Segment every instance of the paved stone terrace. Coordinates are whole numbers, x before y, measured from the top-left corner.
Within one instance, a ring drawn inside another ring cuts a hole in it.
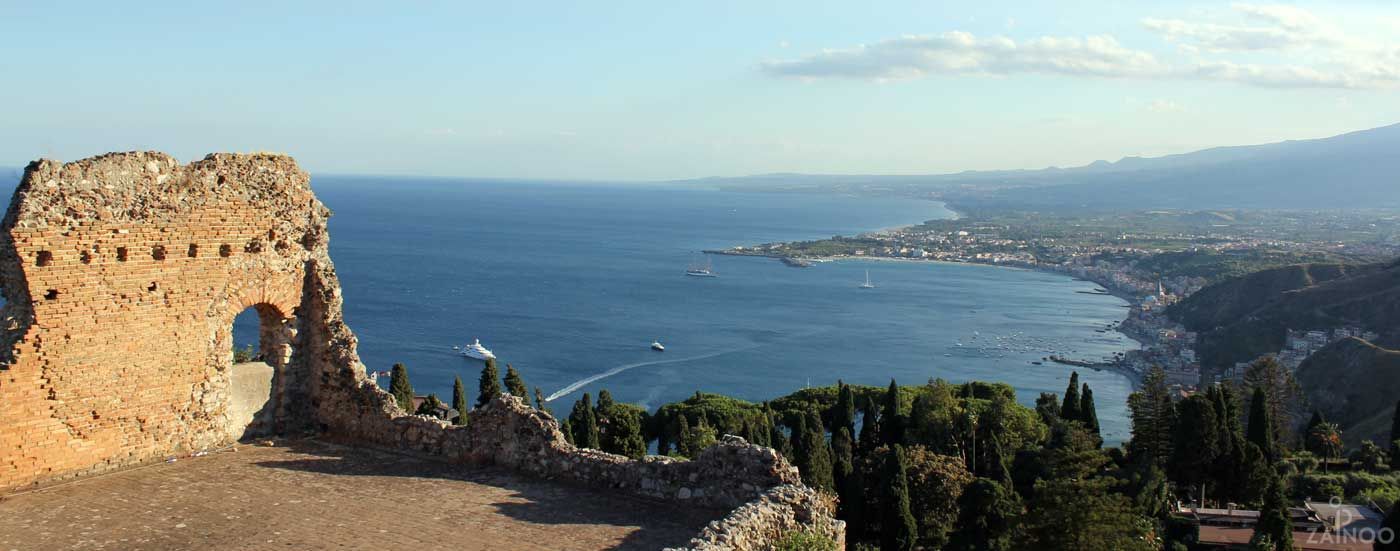
[[[371,549],[538,550],[651,549],[683,545],[709,521],[724,515],[722,511],[701,511],[514,475],[497,469],[477,469],[302,439],[273,446],[250,446],[115,473],[0,499],[0,550],[81,549],[158,550]]]

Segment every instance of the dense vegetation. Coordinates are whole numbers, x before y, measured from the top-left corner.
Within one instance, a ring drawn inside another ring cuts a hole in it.
[[[1042,393],[1032,409],[1017,403],[1014,389],[1001,383],[931,381],[915,386],[870,387],[843,384],[802,390],[761,404],[703,392],[650,413],[634,405],[616,402],[607,390],[581,396],[562,423],[562,433],[573,444],[639,459],[654,445],[657,453],[692,458],[727,433],[777,449],[796,466],[805,484],[838,497],[838,517],[847,521],[847,549],[993,551],[1031,548],[1052,551],[1192,549],[1198,528],[1171,513],[1175,500],[1222,507],[1227,503],[1262,511],[1251,549],[1290,550],[1293,534],[1287,508],[1302,499],[1334,496],[1392,512],[1386,522],[1393,525],[1400,496],[1400,474],[1390,468],[1400,443],[1400,411],[1393,411],[1389,442],[1344,447],[1341,428],[1314,412],[1306,424],[1295,422],[1302,403],[1284,369],[1267,359],[1252,366],[1240,387],[1224,383],[1185,397],[1171,392],[1160,369],[1154,370],[1131,397],[1132,439],[1119,448],[1103,448],[1092,389],[1073,376],[1064,394]],[[479,385],[484,392],[526,394],[520,374],[508,366],[504,389],[494,362],[486,362]],[[813,533],[795,531],[774,544],[781,550],[832,550],[834,544]],[[397,365],[391,388],[412,398],[406,367]],[[466,402],[459,384],[454,385],[453,404]],[[536,408],[545,405],[536,391]]]

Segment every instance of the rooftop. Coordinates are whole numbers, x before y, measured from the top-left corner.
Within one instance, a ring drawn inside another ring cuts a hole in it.
[[[653,549],[683,545],[722,512],[607,493],[559,482],[523,478],[503,470],[452,465],[395,454],[339,446],[313,440],[297,440],[269,446],[238,446],[204,456],[135,468],[0,498],[0,549],[92,549],[109,548],[238,550],[332,548],[359,549],[449,548],[454,549]]]

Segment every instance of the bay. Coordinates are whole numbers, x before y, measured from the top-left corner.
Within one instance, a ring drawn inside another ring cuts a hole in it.
[[[1063,393],[1071,368],[1030,363],[1053,353],[1095,360],[1137,346],[1117,333],[1095,331],[1123,317],[1126,304],[1119,298],[1078,293],[1096,286],[1056,274],[976,265],[921,262],[839,261],[798,270],[764,258],[713,257],[716,278],[689,278],[682,273],[700,250],[780,240],[821,238],[954,216],[939,203],[904,199],[805,194],[738,193],[657,185],[564,184],[532,182],[316,176],[312,186],[331,210],[331,252],[344,289],[346,319],[360,340],[359,353],[370,370],[386,370],[396,362],[408,365],[416,391],[449,398],[454,375],[474,392],[481,365],[452,349],[478,338],[546,395],[554,412],[566,412],[582,393],[608,389],[617,399],[653,408],[703,390],[758,401],[838,380],[860,384],[921,384],[931,379],[1004,381],[1016,387],[1020,401],[1030,406],[1040,392]],[[1128,379],[1114,373],[1083,371],[1080,378],[1094,389],[1106,441],[1126,440]],[[254,323],[240,317],[235,339],[253,341]],[[876,289],[858,289],[868,269]],[[655,338],[667,345],[664,353],[648,349]]]

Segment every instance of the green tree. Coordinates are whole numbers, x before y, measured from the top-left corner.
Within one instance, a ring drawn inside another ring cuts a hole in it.
[[[550,413],[549,409],[545,405],[546,401],[540,387],[536,386],[534,389],[534,400],[536,409],[543,412]]]
[[[484,406],[502,393],[499,373],[494,359],[487,359],[484,366],[479,379],[479,386],[478,395],[475,407],[479,408]]]
[[[851,388],[842,382],[838,381],[838,394],[836,403],[831,412],[831,427],[833,436],[839,428],[845,428],[854,435],[855,428],[856,412],[854,394]]]
[[[798,416],[793,431],[793,448],[797,467],[804,483],[811,487],[828,491],[833,491],[835,487],[831,455],[820,418],[815,411],[810,411],[806,414]]]
[[[1080,401],[1079,378],[1077,371],[1071,373],[1072,374],[1065,393],[1059,416],[1066,421],[1078,421],[1082,420],[1080,412]]]
[[[1081,420],[1089,431],[1095,436],[1101,438],[1101,428],[1092,391],[1086,382],[1082,388],[1080,407],[1079,411]]]
[[[505,389],[508,393],[525,401],[528,406],[529,400],[527,387],[520,375],[510,364],[507,364],[507,371],[504,379]]]
[[[594,411],[599,429],[600,450],[625,456],[635,459],[643,457],[646,453],[646,444],[642,434],[642,424],[643,410],[637,406],[613,402],[610,395],[604,400],[606,390],[600,390],[598,404]]]
[[[891,446],[898,444],[902,445],[904,441],[903,424],[900,415],[900,396],[898,384],[892,379],[883,399],[880,420],[880,439],[883,444]]]
[[[1216,432],[1218,424],[1214,402],[1211,397],[1203,394],[1196,394],[1183,400],[1178,404],[1171,458],[1167,466],[1167,473],[1182,489],[1206,487],[1215,480],[1211,473],[1220,453],[1216,445]],[[1192,491],[1193,496],[1199,495]]]
[[[948,533],[954,528],[958,515],[957,504],[966,486],[974,479],[961,458],[934,453],[920,446],[906,448],[907,476],[909,487],[911,513],[915,516],[919,538],[919,546],[926,549],[940,549],[948,543]]]
[[[590,394],[585,393],[579,401],[575,403],[569,417],[569,421],[573,435],[574,444],[581,448],[600,449],[598,425]]]
[[[869,453],[881,445],[881,434],[880,419],[878,408],[873,399],[867,399],[862,410],[861,428],[858,437],[858,452],[863,455]]]
[[[565,419],[561,425],[560,429],[566,441],[570,444],[576,445],[573,435],[573,430],[571,421]]]
[[[1247,441],[1257,446],[1271,462],[1278,458],[1276,445],[1274,439],[1275,432],[1265,389],[1261,386],[1255,386],[1250,402],[1250,411],[1247,429]]]
[[[440,409],[443,405],[440,399],[434,394],[429,394],[419,406],[415,412],[416,415],[424,415],[434,417],[439,417]]]
[[[1329,464],[1340,456],[1343,449],[1342,433],[1337,424],[1323,421],[1314,426],[1307,436],[1308,440],[1308,448],[1314,450],[1323,460],[1324,472],[1329,471]]]
[[[1012,549],[1011,534],[1021,510],[1021,505],[1015,493],[1005,485],[980,477],[967,486],[957,502],[958,518],[946,549],[950,551],[1008,551]]]
[[[1143,465],[1163,467],[1170,457],[1175,421],[1175,412],[1165,380],[1165,372],[1159,367],[1154,367],[1149,372],[1142,383],[1142,389],[1131,394],[1128,401],[1131,418],[1131,439],[1128,446],[1130,456],[1136,461]]]
[[[909,487],[907,475],[908,464],[903,447],[897,443],[885,457],[879,489],[881,493],[879,501],[881,505],[880,531],[882,551],[911,551],[918,541],[917,523],[911,512]]]
[[[1352,453],[1350,458],[1355,468],[1374,473],[1380,473],[1389,468],[1389,463],[1390,459],[1385,451],[1374,442],[1370,440],[1366,440],[1361,443],[1356,450]]]
[[[413,411],[413,405],[414,391],[410,382],[407,368],[401,363],[395,363],[391,369],[390,392],[400,409],[406,412]]]
[[[694,426],[690,427],[685,438],[683,439],[684,447],[687,451],[686,457],[696,457],[704,450],[717,442],[717,432],[708,422],[704,416],[699,416]]]
[[[1126,496],[1112,491],[1111,481],[1101,478],[1058,478],[1037,481],[1034,494],[1023,517],[1015,548],[1066,551],[1096,551],[1106,549],[1129,551],[1156,551],[1156,546],[1151,543],[1152,522],[1138,514],[1132,502]]]
[[[861,481],[855,471],[854,442],[849,429],[845,427],[837,427],[832,435],[830,443],[832,462],[833,480],[838,498],[838,517],[851,523],[853,516],[853,509],[859,507]]]
[[[1060,409],[1060,400],[1056,394],[1047,392],[1041,392],[1037,399],[1035,409],[1040,416],[1043,423],[1048,426],[1052,426],[1060,419],[1059,415]]]
[[[454,382],[452,398],[452,408],[457,411],[458,415],[453,419],[453,423],[457,425],[466,425],[468,421],[468,416],[467,401],[463,384],[459,376],[454,378]]]
[[[1244,374],[1243,383],[1250,396],[1257,390],[1262,390],[1265,396],[1265,405],[1272,430],[1272,447],[1266,449],[1274,461],[1280,457],[1280,447],[1296,440],[1291,433],[1295,423],[1299,421],[1304,401],[1303,393],[1292,373],[1271,356],[1267,356],[1251,364]]]
[[[1275,475],[1270,483],[1255,531],[1250,545],[1261,544],[1263,538],[1268,538],[1268,542],[1272,544],[1274,551],[1293,551],[1292,525],[1281,479]]]
[[[1314,429],[1326,420],[1319,411],[1314,410],[1310,419],[1304,429],[1302,435],[1303,439],[1302,448],[1307,451],[1314,454],[1318,454],[1318,451],[1312,448],[1309,439]]]

